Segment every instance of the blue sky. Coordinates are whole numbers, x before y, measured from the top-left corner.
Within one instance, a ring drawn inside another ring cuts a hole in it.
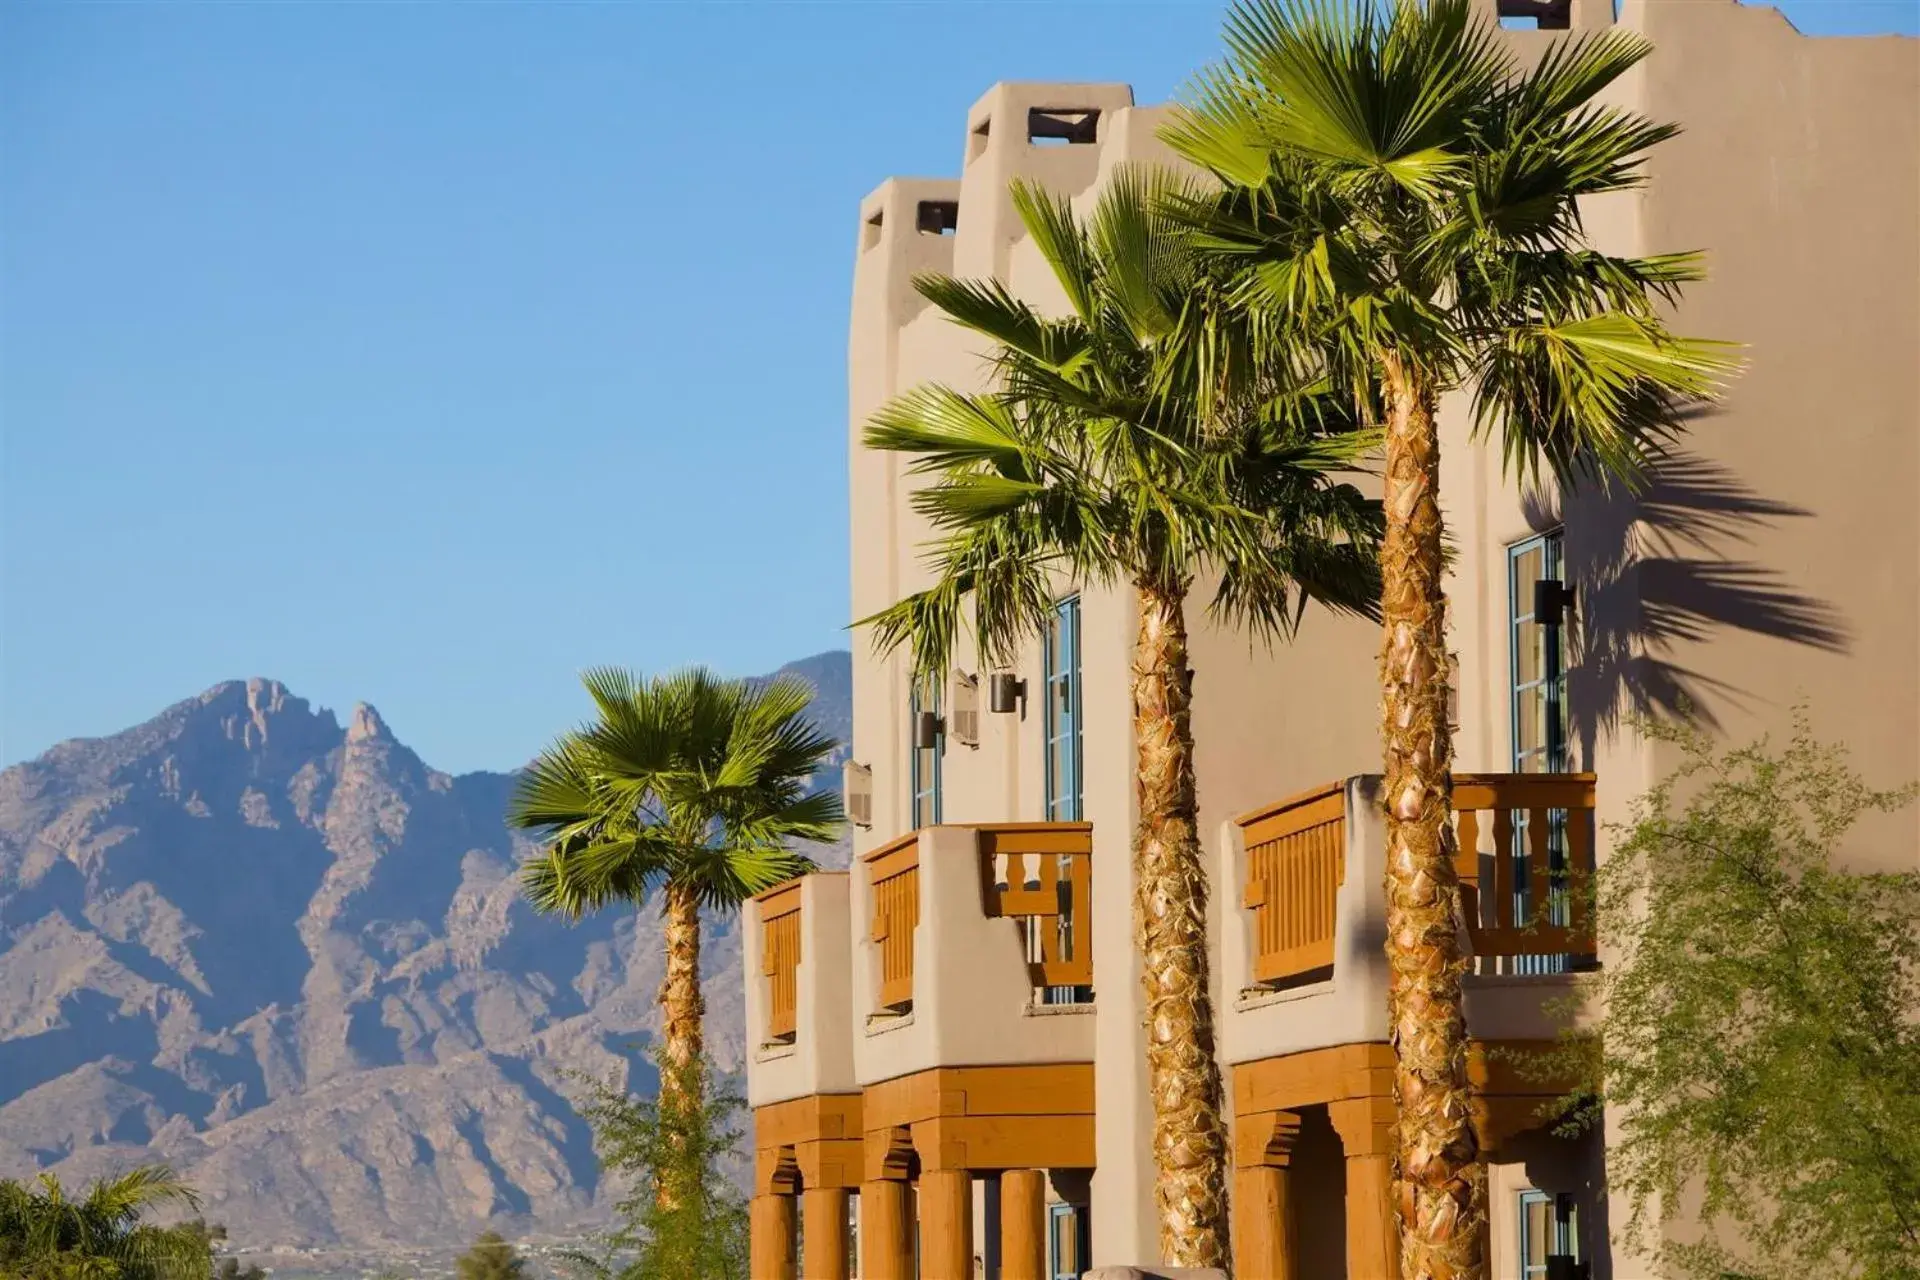
[[[1222,5],[1207,3],[13,4],[0,14],[0,764],[32,756],[61,738],[114,732],[222,679],[267,674],[326,707],[370,701],[432,765],[454,771],[515,765],[583,711],[575,672],[593,662],[659,668],[697,661],[742,674],[845,643],[845,325],[858,200],[888,174],[958,172],[966,107],[996,79],[1120,80],[1161,101],[1214,52]],[[1780,6],[1810,33],[1920,31],[1915,0],[1800,0]]]

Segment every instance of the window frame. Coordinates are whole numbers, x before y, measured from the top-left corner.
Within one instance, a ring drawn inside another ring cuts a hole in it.
[[[1570,1257],[1577,1264],[1580,1260],[1578,1206],[1570,1194],[1543,1191],[1533,1187],[1519,1190],[1515,1200],[1517,1245],[1516,1264],[1520,1280],[1546,1280],[1551,1263],[1529,1264],[1528,1253],[1532,1241],[1529,1229],[1529,1206],[1543,1203],[1550,1207],[1550,1238],[1546,1243],[1543,1258]]]
[[[910,830],[941,824],[943,816],[942,760],[946,738],[944,722],[940,722],[933,748],[920,748],[914,744],[914,735],[919,714],[929,710],[938,718],[941,713],[941,695],[937,686],[932,693],[932,706],[925,706],[921,689],[916,685],[910,690],[908,728],[909,767],[908,772]],[[930,821],[921,821],[923,796],[930,812]]]
[[[1051,1280],[1076,1280],[1092,1266],[1090,1255],[1090,1216],[1087,1207],[1066,1202],[1053,1202],[1048,1205],[1047,1244],[1047,1274]],[[1060,1256],[1060,1234],[1058,1223],[1063,1219],[1071,1220],[1075,1252],[1080,1256],[1072,1263],[1063,1262]]]
[[[1045,638],[1043,683],[1046,709],[1043,726],[1045,778],[1044,783],[1044,820],[1049,821],[1084,821],[1084,720],[1081,643],[1081,597],[1076,593],[1056,601]],[[1063,744],[1069,778],[1061,779],[1055,748]]]
[[[1565,773],[1569,766],[1568,738],[1567,671],[1563,626],[1546,629],[1543,641],[1542,678],[1523,684],[1520,678],[1523,628],[1537,625],[1533,612],[1533,579],[1520,581],[1520,565],[1525,556],[1536,549],[1541,552],[1540,578],[1564,581],[1564,529],[1555,528],[1508,545],[1508,632],[1509,650],[1508,695],[1511,761],[1513,772]],[[1547,742],[1537,749],[1523,751],[1521,725],[1525,695],[1540,689],[1547,705]],[[1537,758],[1539,767],[1528,767]]]

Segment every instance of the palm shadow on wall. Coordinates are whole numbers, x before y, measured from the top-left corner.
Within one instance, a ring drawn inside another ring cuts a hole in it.
[[[1584,761],[1592,762],[1599,737],[1616,733],[1622,719],[1638,716],[1686,719],[1706,729],[1719,727],[1712,705],[1748,706],[1755,693],[1676,661],[1674,651],[1732,629],[1836,653],[1847,652],[1850,636],[1833,605],[1803,593],[1778,569],[1748,558],[1759,531],[1813,516],[1812,512],[1756,493],[1725,465],[1678,448],[1660,460],[1642,491],[1584,489],[1566,501],[1565,576],[1577,594],[1571,629],[1576,642],[1567,673],[1570,731]],[[1528,494],[1525,513],[1534,528],[1548,528],[1558,521],[1553,496]]]

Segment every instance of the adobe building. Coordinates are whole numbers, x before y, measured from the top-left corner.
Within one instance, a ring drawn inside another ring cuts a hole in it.
[[[1675,760],[1629,721],[1682,706],[1732,741],[1784,728],[1796,700],[1880,782],[1920,777],[1920,59],[1910,38],[1808,39],[1774,10],[1721,0],[1625,0],[1617,21],[1650,37],[1656,52],[1616,90],[1628,106],[1687,130],[1653,152],[1646,189],[1593,201],[1584,213],[1600,247],[1624,254],[1706,249],[1711,280],[1688,290],[1679,330],[1743,343],[1749,366],[1641,498],[1523,492],[1453,403],[1443,412],[1443,502],[1458,555],[1450,576],[1460,849],[1476,917],[1467,1009],[1490,1173],[1493,1276],[1648,1276],[1645,1264],[1610,1245],[1603,1134],[1561,1140],[1536,1127],[1537,1090],[1486,1050],[1557,1033],[1544,1008],[1606,954],[1574,912],[1524,933],[1504,905],[1543,900],[1546,850],[1578,867],[1606,854],[1607,829]],[[852,870],[813,874],[764,895],[744,919],[756,1181],[754,1277],[967,1279],[1062,1276],[1157,1258],[1141,991],[1131,918],[1130,593],[1062,583],[1052,633],[999,673],[962,651],[934,706],[915,704],[904,656],[882,662],[857,639],[849,807],[857,822]],[[1395,1276],[1387,1149],[1393,1109],[1387,1027],[1375,626],[1310,611],[1297,641],[1268,652],[1209,624],[1191,609],[1200,830],[1209,855],[1213,991],[1234,1161],[1235,1274],[1250,1280]],[[966,113],[960,177],[886,180],[859,206],[849,358],[853,618],[865,617],[929,583],[903,458],[862,448],[864,423],[889,398],[928,380],[982,390],[983,354],[911,289],[916,272],[997,278],[1038,307],[1065,302],[1010,206],[1008,180],[1023,176],[1087,203],[1116,164],[1172,160],[1155,133],[1166,115],[1115,84],[998,84]],[[1861,831],[1856,857],[1912,866],[1919,833],[1910,814]],[[1498,11],[1586,29],[1615,21],[1610,0],[1537,5],[1498,0]],[[1510,30],[1506,38],[1533,57],[1554,31]]]

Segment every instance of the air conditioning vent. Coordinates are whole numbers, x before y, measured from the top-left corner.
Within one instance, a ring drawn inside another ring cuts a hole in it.
[[[871,828],[873,821],[872,811],[873,799],[872,771],[869,766],[851,760],[843,763],[843,802],[848,819],[854,824],[863,828]]]

